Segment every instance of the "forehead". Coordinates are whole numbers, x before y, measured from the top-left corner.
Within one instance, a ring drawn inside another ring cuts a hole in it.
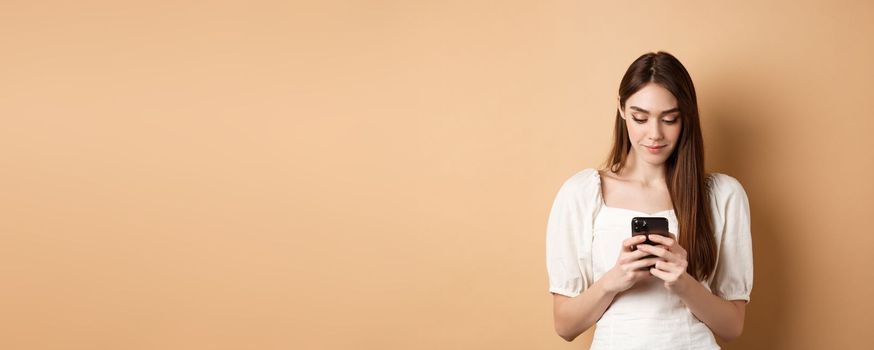
[[[654,83],[649,83],[632,95],[627,99],[625,105],[626,109],[632,106],[640,107],[641,108],[654,113],[658,113],[665,110],[676,108],[678,104],[677,100],[671,92],[659,85]]]

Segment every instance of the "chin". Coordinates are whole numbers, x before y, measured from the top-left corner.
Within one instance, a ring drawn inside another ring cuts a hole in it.
[[[654,155],[649,153],[648,150],[645,149],[637,154],[642,155],[640,158],[650,164],[655,165],[660,165],[665,163],[669,157],[670,152],[665,152],[665,154],[660,154]]]
[[[661,158],[657,159],[654,159],[650,161],[646,162],[648,163],[655,166],[660,166],[666,164],[666,159],[662,159]]]

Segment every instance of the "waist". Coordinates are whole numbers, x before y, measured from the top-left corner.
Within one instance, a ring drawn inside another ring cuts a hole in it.
[[[609,316],[598,321],[593,338],[591,349],[597,350],[602,349],[685,349],[720,349],[712,333],[707,326],[690,314],[685,317],[641,317],[635,318],[616,316]]]
[[[680,298],[664,287],[664,282],[653,276],[651,276],[638,282],[631,288],[617,295],[602,317],[651,318],[675,318],[687,315],[689,312]]]

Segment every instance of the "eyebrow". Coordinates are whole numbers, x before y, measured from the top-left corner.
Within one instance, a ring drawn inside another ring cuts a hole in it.
[[[649,111],[636,106],[629,106],[630,109],[642,112],[649,114],[650,113]],[[680,108],[676,107],[662,112],[661,115],[665,115],[670,113],[677,112],[680,110],[678,109]]]

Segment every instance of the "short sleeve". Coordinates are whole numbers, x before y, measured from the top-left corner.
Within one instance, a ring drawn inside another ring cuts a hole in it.
[[[579,254],[584,223],[583,217],[585,204],[581,195],[579,183],[572,178],[565,182],[559,190],[552,205],[547,224],[546,247],[546,262],[549,281],[549,292],[555,293],[570,297],[578,296],[589,285],[589,279],[581,268]]]
[[[753,283],[753,259],[751,233],[751,224],[749,203],[745,190],[735,178],[722,174],[715,174],[712,194],[716,200],[716,208],[720,213],[716,217],[714,222],[718,247],[718,258],[716,268],[711,285],[712,292],[726,300],[745,300],[749,302]]]

